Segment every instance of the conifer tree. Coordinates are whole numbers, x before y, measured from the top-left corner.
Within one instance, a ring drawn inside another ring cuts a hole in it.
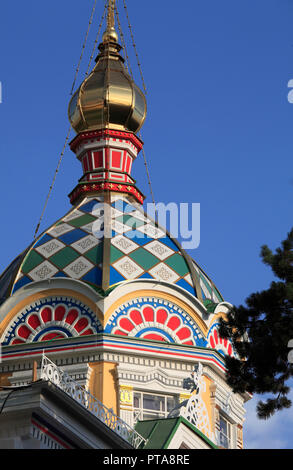
[[[231,339],[239,358],[226,356],[227,379],[234,392],[242,392],[246,391],[258,394],[269,394],[269,398],[264,401],[259,401],[257,407],[257,414],[260,419],[267,419],[277,411],[291,406],[291,401],[288,397],[289,390],[288,381],[293,375],[293,364],[289,362],[288,357],[289,350],[288,343],[293,337],[293,228],[274,254],[266,245],[261,248],[261,257],[263,262],[270,266],[276,278],[271,284],[269,288],[260,292],[252,293],[246,300],[246,305],[232,308],[226,319],[221,319],[220,333],[222,337]]]

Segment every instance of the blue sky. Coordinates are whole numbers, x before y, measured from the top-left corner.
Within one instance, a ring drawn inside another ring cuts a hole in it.
[[[292,226],[293,179],[292,162],[292,140],[293,106],[287,100],[289,80],[293,78],[293,0],[187,0],[183,2],[128,0],[128,7],[147,86],[148,116],[142,132],[156,201],[167,202],[196,202],[201,204],[201,244],[190,253],[213,280],[227,301],[239,305],[252,292],[268,287],[273,277],[269,269],[262,264],[259,255],[261,245],[265,243],[275,249],[285,237]],[[0,272],[31,242],[64,141],[68,127],[67,108],[71,86],[92,6],[94,0],[68,0],[44,2],[15,0],[1,5],[0,26],[0,77],[3,101],[0,105],[1,137],[0,141],[1,169],[0,197],[2,220]],[[248,406],[246,437],[248,447],[293,447],[288,435],[293,431],[293,410],[286,411],[265,423],[255,420],[255,398]],[[42,226],[42,230],[65,213],[70,207],[67,196],[81,175],[81,169],[73,154],[67,150]],[[77,84],[83,79],[103,7],[103,0],[97,0],[97,11]],[[135,162],[134,173],[139,188],[150,198],[142,156]],[[128,37],[127,42],[138,84],[141,84]],[[127,34],[122,4],[119,0],[123,30]]]

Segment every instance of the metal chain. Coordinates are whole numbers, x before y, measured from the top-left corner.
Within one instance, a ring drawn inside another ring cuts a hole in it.
[[[134,80],[134,79],[131,67],[130,62],[127,51],[126,44],[120,21],[118,11],[116,4],[115,5],[115,10],[117,22],[119,30],[119,33],[121,38],[122,44],[126,59],[126,63],[128,71],[130,74],[132,80]]]
[[[55,182],[67,145],[72,128],[72,125],[70,125],[65,141],[50,188],[44,205],[43,210],[35,231],[34,238],[35,240],[39,230],[51,193],[54,187]],[[96,6],[97,0],[95,0],[90,19],[85,39],[83,45],[78,65],[76,69],[74,80],[70,94],[72,95],[75,84],[86,45]],[[129,29],[135,54],[137,59],[137,63],[140,73],[145,94],[147,92],[143,76],[142,70],[137,51],[126,5],[125,0],[123,0]],[[104,18],[106,13],[107,5],[109,6],[110,0],[106,0],[105,3],[104,12],[99,26],[97,35],[89,62],[88,68],[86,74],[87,76],[89,71],[100,33]],[[127,64],[132,78],[133,80],[133,76],[126,48],[124,37],[121,26],[116,5],[114,3],[117,21],[122,42],[124,46],[125,53],[127,60]],[[157,213],[153,191],[144,148],[142,150],[146,172],[151,195],[155,210],[155,217],[157,222]],[[108,101],[107,105],[108,123],[109,123],[110,114],[109,105],[109,85],[108,87]],[[108,83],[110,71],[109,68],[109,47],[108,50],[108,63],[107,67]],[[139,135],[141,139],[141,131]]]
[[[64,145],[55,171],[51,185],[49,189],[41,215],[35,230],[34,237],[34,241],[36,238],[47,207],[48,203],[50,197],[55,184],[56,178],[60,168],[70,135],[72,128],[72,123],[68,130]],[[86,35],[85,40],[82,47],[82,51],[80,57],[78,65],[76,69],[75,76],[70,94],[71,96],[75,85],[80,66],[87,40],[91,24],[92,24],[93,16],[95,11],[96,5],[97,0],[95,0],[90,19]],[[101,26],[99,29],[99,34],[100,32]],[[101,22],[102,25],[103,18]]]
[[[137,59],[137,63],[140,73],[143,86],[145,94],[147,94],[147,91],[143,75],[140,61],[139,60],[139,59],[133,34],[131,25],[125,0],[123,0],[124,6],[125,11],[128,23],[128,26],[130,33],[132,41],[132,43],[135,53]]]
[[[106,0],[105,3],[104,10],[101,21],[98,28],[98,33],[97,33],[93,48],[92,53],[90,57],[88,67],[85,75],[88,76],[89,71],[90,69],[91,63],[93,59],[95,52],[96,48],[99,38],[102,26],[106,13],[108,0]]]
[[[135,53],[137,59],[137,63],[140,73],[142,81],[145,94],[147,94],[147,91],[143,75],[142,70],[137,51],[133,33],[127,9],[126,2],[127,1],[123,0],[124,6],[125,11],[128,23],[128,27],[131,35],[132,43]],[[158,216],[152,185],[149,171],[145,152],[144,147],[142,149],[144,164],[146,171],[148,183],[152,200],[154,206],[155,214],[155,221],[158,222]],[[140,130],[139,135],[139,136],[142,141],[142,135]],[[131,71],[132,80],[133,76]],[[117,13],[117,18],[118,16],[118,11]]]
[[[145,168],[146,170],[148,183],[150,190],[152,201],[154,206],[155,216],[155,221],[158,222],[158,215],[155,201],[154,194],[152,189],[152,185],[150,177],[145,151],[143,146],[142,149],[142,150]],[[139,132],[139,136],[142,141],[142,135],[140,130]]]
[[[34,239],[36,239],[43,217],[52,191],[54,186],[55,182],[63,157],[69,138],[71,132],[72,126],[73,125],[70,125],[65,141],[56,169],[54,175],[45,203],[43,209],[42,213],[36,228],[34,235]]]
[[[87,41],[89,33],[93,18],[96,6],[97,0],[94,0],[94,4],[89,22],[88,27],[83,45],[80,57],[76,70],[74,79],[71,90],[70,94],[72,96],[75,85],[78,73],[79,73],[80,66],[83,56]]]

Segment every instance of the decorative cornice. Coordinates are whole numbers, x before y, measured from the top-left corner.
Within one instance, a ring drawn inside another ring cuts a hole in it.
[[[70,200],[71,204],[75,204],[80,198],[88,195],[102,192],[106,191],[110,191],[128,194],[133,196],[142,205],[145,197],[134,185],[109,182],[96,183],[88,182],[85,184],[81,181],[76,187],[69,195]]]
[[[112,130],[108,129],[104,129],[102,130],[91,131],[83,132],[79,133],[69,144],[72,151],[75,152],[78,145],[85,140],[89,140],[95,138],[103,138],[107,139],[112,138],[123,139],[123,140],[127,139],[131,141],[132,144],[136,147],[138,152],[143,148],[143,142],[136,135],[130,132]]]
[[[88,362],[108,360],[114,360],[120,363],[122,362],[133,363],[135,359],[144,361],[145,365],[154,366],[156,360],[163,360],[174,368],[175,361],[182,361],[186,364],[194,363],[194,361],[200,361],[214,369],[224,378],[225,376],[225,366],[223,357],[216,351],[208,348],[204,348],[166,343],[155,342],[151,340],[144,340],[136,338],[126,337],[119,337],[115,335],[103,334],[97,334],[97,335],[55,340],[54,345],[48,341],[20,345],[8,346],[2,348],[2,363],[0,366],[0,372],[7,372],[15,370],[14,365],[24,361],[24,370],[29,360],[39,360],[44,350],[57,363],[59,358],[64,358],[67,364],[71,361],[74,363],[80,362],[80,353],[82,352],[84,361]]]

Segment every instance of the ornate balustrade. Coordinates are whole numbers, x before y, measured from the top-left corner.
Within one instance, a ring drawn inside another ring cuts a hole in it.
[[[108,408],[104,405],[92,395],[83,387],[76,382],[65,372],[44,355],[42,356],[41,373],[41,379],[52,383],[62,390],[90,412],[98,419],[109,427],[113,431],[129,443],[135,448],[139,448],[143,442],[147,442],[144,438],[113,412],[113,410]]]

